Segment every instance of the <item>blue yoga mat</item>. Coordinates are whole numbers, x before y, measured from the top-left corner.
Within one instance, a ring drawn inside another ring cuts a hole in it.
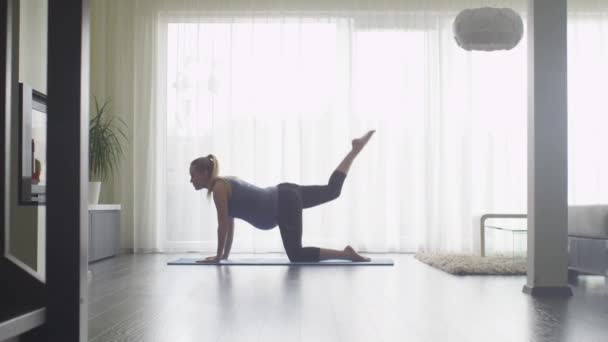
[[[199,258],[182,258],[166,263],[169,265],[180,265],[203,266],[229,266],[236,265],[259,266],[301,266],[305,265],[316,266],[393,266],[394,264],[393,260],[389,259],[373,259],[368,262],[354,262],[343,260],[326,260],[318,262],[291,262],[286,259],[257,259],[253,258],[243,259],[235,259],[223,260],[218,263],[196,263],[196,260],[204,259],[204,257]]]

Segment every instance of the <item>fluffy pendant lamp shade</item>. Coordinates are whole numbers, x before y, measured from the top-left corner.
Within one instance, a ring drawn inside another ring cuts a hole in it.
[[[469,51],[474,50],[484,51],[509,50],[515,47],[521,39],[523,34],[523,22],[519,14],[513,10],[508,8],[500,8],[482,7],[484,8],[466,9],[459,13],[455,19],[453,25],[453,30],[455,39],[458,45],[464,49]]]

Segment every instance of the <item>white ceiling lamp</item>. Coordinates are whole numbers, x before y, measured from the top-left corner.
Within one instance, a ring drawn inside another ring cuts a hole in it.
[[[453,25],[453,30],[455,39],[459,46],[468,51],[475,50],[486,51],[505,50],[509,50],[515,47],[519,42],[523,35],[523,22],[519,14],[513,10],[508,8],[500,8],[482,7],[484,8],[466,9],[459,13],[455,19]]]

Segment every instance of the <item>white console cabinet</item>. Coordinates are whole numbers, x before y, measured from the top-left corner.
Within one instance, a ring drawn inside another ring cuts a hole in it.
[[[121,237],[120,220],[121,205],[109,204],[89,205],[89,262],[95,261],[116,255],[120,252],[121,244],[120,235]]]

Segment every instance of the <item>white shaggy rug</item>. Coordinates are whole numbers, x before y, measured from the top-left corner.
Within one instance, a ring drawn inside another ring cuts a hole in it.
[[[527,262],[526,258],[522,256],[510,257],[512,256],[488,256],[484,257],[468,255],[452,254],[439,254],[435,253],[419,252],[414,257],[424,263],[449,273],[457,275],[526,275]]]

